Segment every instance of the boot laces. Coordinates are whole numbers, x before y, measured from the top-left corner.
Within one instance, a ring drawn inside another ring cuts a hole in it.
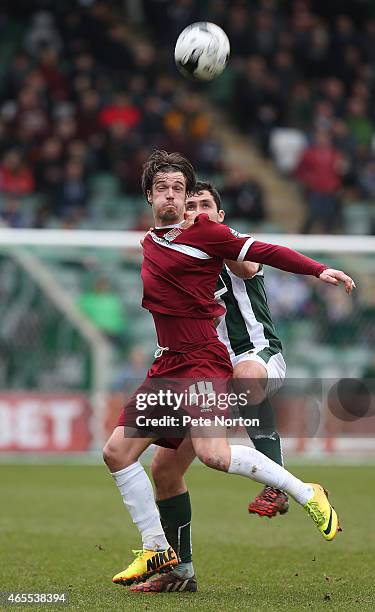
[[[130,565],[129,567],[132,567],[138,560],[138,559],[142,557],[144,553],[144,550],[142,549],[140,550],[132,550],[133,554],[135,555],[135,559],[133,561]]]
[[[325,516],[319,507],[318,503],[313,501],[308,504],[306,508],[308,513],[313,520],[320,526],[321,525],[325,522],[326,518]]]

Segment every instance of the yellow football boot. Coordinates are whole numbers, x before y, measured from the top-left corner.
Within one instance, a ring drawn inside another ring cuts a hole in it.
[[[132,550],[136,557],[134,561],[124,570],[113,577],[112,582],[126,586],[134,583],[143,581],[156,573],[162,573],[172,570],[179,562],[177,555],[170,546],[168,549],[160,551],[146,550]]]
[[[334,539],[338,531],[341,531],[338,517],[336,512],[329,502],[326,490],[320,484],[309,483],[314,490],[314,494],[311,500],[306,503],[304,507],[314,522],[324,538],[328,541],[330,541]]]

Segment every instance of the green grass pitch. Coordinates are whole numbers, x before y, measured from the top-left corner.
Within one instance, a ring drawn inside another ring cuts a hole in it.
[[[140,547],[139,537],[127,514],[114,484],[103,466],[0,466],[1,497],[0,528],[1,558],[0,563],[1,591],[32,592],[70,592],[69,606],[14,606],[0,609],[113,611],[239,610],[243,611],[304,610],[375,610],[374,561],[375,557],[374,504],[374,467],[292,467],[295,474],[308,481],[319,481],[330,490],[332,500],[340,514],[344,530],[333,543],[325,543],[305,512],[294,501],[288,514],[271,520],[247,515],[247,502],[262,487],[243,478],[217,473],[197,465],[191,468],[188,479],[193,505],[193,549],[199,589],[197,594],[132,595],[125,588],[111,584],[112,575],[125,567],[131,559],[131,549]]]

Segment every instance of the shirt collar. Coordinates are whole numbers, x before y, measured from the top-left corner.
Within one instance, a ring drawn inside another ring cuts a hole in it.
[[[155,226],[154,230],[155,229],[167,229],[180,227],[184,221],[178,222],[180,223],[164,226],[160,226],[162,227]]]

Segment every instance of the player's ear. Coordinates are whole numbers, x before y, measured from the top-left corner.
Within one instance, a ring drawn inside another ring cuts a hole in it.
[[[219,210],[218,215],[218,220],[221,224],[224,220],[225,216],[225,211],[223,210]]]
[[[150,205],[151,207],[152,205],[152,194],[151,190],[147,190],[146,193],[147,201]]]

